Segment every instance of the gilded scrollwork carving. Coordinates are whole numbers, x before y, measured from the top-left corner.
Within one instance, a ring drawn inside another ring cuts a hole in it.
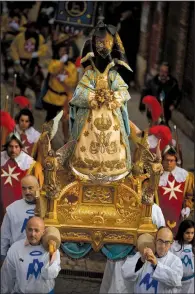
[[[89,233],[85,233],[81,232],[83,233],[68,232],[63,232],[61,235],[63,238],[66,237],[81,238],[79,237],[84,238],[89,238],[90,236],[90,234]]]
[[[84,186],[83,189],[83,202],[96,203],[113,203],[114,194],[114,190],[115,191],[113,187],[99,186]]]
[[[104,220],[105,214],[104,212],[96,212],[98,213],[93,213],[90,223],[92,223],[96,225],[98,224],[98,225],[106,223],[105,222],[105,218]]]
[[[72,163],[73,161],[73,166],[77,168],[86,168],[92,171],[98,168],[97,172],[100,173],[104,171],[106,171],[107,168],[111,170],[116,169],[120,170],[126,166],[126,164],[125,160],[112,160],[102,161],[102,162],[86,158],[85,157],[83,161],[81,158],[73,158]]]
[[[134,242],[134,236],[129,234],[110,234],[106,235],[105,239],[108,240],[118,240],[119,242],[121,241],[125,242],[123,241],[129,241],[132,245]]]

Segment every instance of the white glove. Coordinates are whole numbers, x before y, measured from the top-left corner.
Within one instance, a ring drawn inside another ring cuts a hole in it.
[[[188,217],[190,214],[190,208],[189,207],[185,207],[187,208],[183,208],[181,211],[181,214],[183,218],[186,217]]]
[[[62,56],[60,60],[61,62],[65,63],[68,59],[68,55],[66,54]]]
[[[49,20],[48,23],[50,24],[54,24],[55,19],[53,18]]]
[[[33,52],[32,54],[32,58],[37,58],[38,56],[38,52]]]
[[[57,77],[60,81],[61,82],[62,82],[66,79],[67,75],[62,74],[58,74],[60,75],[57,75]]]
[[[15,60],[14,63],[16,65],[20,65],[20,60]]]
[[[9,27],[17,31],[19,30],[19,24],[15,22],[11,22],[10,24],[9,22]]]
[[[52,7],[48,7],[50,8],[47,8],[45,12],[47,13],[45,14],[49,16],[54,10],[54,8]]]
[[[68,26],[65,27],[65,32],[67,32],[68,34],[70,27]]]
[[[46,13],[47,9],[48,8],[43,8],[42,7],[41,12]]]

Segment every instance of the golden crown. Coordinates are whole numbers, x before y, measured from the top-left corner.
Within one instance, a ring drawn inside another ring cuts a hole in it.
[[[102,113],[101,118],[96,118],[94,122],[94,124],[98,130],[102,131],[106,131],[107,130],[111,127],[112,123],[112,122],[109,117],[107,117],[105,118]]]

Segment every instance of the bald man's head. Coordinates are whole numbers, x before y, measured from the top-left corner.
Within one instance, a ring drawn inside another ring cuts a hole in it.
[[[30,218],[27,223],[26,228],[26,232],[27,238],[30,244],[35,246],[36,245],[40,244],[41,239],[44,234],[45,230],[45,225],[43,219],[39,217],[33,216],[35,217]]]
[[[173,234],[169,227],[160,227],[158,231],[156,237],[156,251],[159,257],[161,257],[165,256],[170,248],[173,241]]]
[[[36,193],[40,190],[38,181],[36,177],[32,175],[26,175],[26,176],[22,178],[21,182],[22,190],[22,195],[24,199],[28,202],[35,202]]]
[[[42,226],[44,230],[45,226],[45,224],[43,219],[42,218],[37,216],[34,216],[30,218],[27,223],[27,226],[36,225],[34,224]]]

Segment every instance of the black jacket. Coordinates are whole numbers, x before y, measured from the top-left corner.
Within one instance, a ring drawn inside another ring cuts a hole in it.
[[[164,102],[164,109],[165,117],[171,115],[171,111],[170,113],[169,108],[172,104],[175,108],[177,108],[180,102],[181,96],[181,92],[179,89],[178,83],[176,79],[171,76],[169,76],[169,80],[165,83],[161,83],[159,79],[159,75],[156,75],[155,77],[147,82],[146,83],[142,91],[139,107],[140,111],[145,111],[145,106],[142,102],[143,97],[147,95],[151,95],[156,97],[160,103],[160,94],[163,90],[165,95]]]

